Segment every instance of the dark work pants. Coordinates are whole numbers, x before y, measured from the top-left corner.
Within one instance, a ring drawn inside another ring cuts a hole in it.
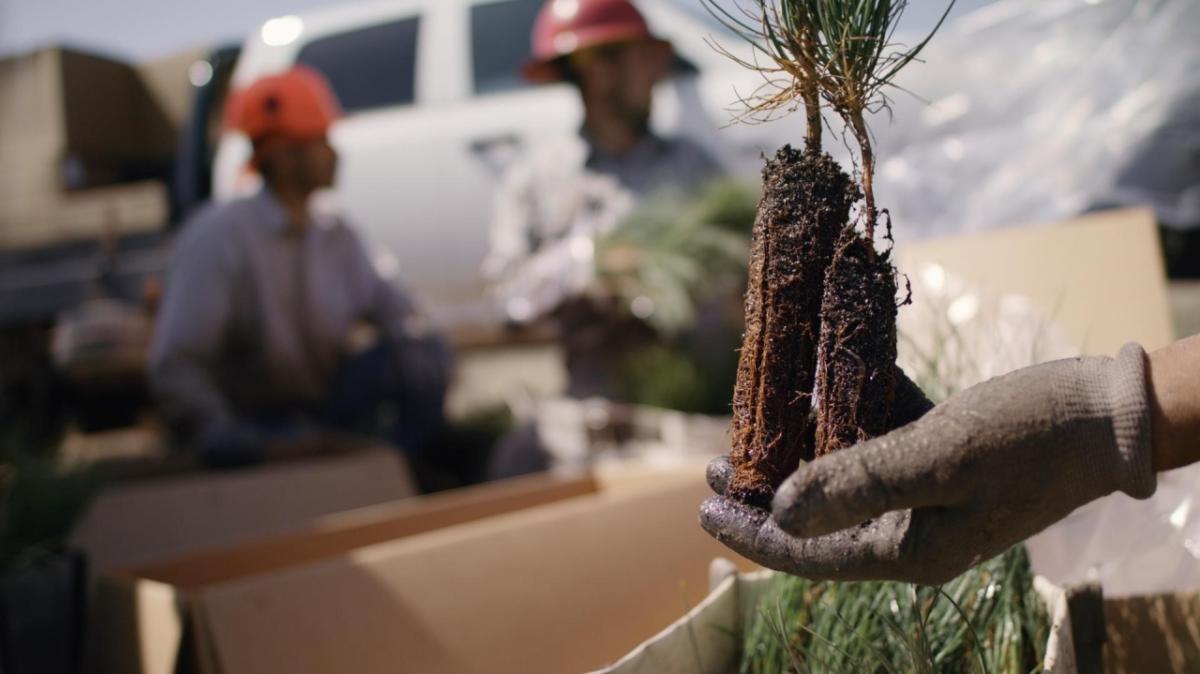
[[[329,429],[379,438],[401,449],[412,458],[423,457],[430,449],[444,425],[445,382],[412,379],[404,369],[407,364],[399,361],[396,349],[384,339],[374,346],[346,360],[334,378],[327,397],[314,418],[319,426]]]
[[[443,429],[448,354],[441,344],[420,344],[402,354],[399,349],[382,340],[372,348],[346,359],[333,378],[323,402],[306,409],[251,413],[241,418],[236,424],[217,428],[199,437],[200,449],[207,463],[215,467],[251,464],[261,461],[268,445],[302,440],[306,436],[323,431],[331,431],[378,439],[401,450],[416,465],[431,452]]]

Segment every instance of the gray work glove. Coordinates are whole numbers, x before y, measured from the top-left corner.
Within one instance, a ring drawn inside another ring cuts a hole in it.
[[[1148,498],[1156,488],[1150,448],[1151,431],[1143,349],[1129,343],[1116,358],[1093,357],[1062,360],[1024,369],[983,383],[957,394],[915,421],[888,434],[802,465],[776,492],[772,514],[717,495],[701,505],[700,522],[711,535],[740,554],[769,568],[811,578],[841,580],[893,579],[933,585],[943,583],[1043,529],[1088,502],[1118,490],[1136,498]],[[722,495],[732,471],[722,457],[709,466],[709,483]]]

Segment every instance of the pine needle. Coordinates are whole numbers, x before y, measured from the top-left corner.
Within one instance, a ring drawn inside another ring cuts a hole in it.
[[[753,0],[750,10],[734,0],[735,13],[721,6],[718,0],[700,0],[711,14],[772,61],[766,66],[733,56],[729,49],[718,49],[741,65],[764,75],[765,85],[745,100],[743,118],[768,119],[778,110],[806,109],[808,147],[821,148],[822,107],[828,107],[841,117],[859,145],[867,237],[873,240],[878,213],[873,188],[875,161],[872,138],[865,115],[891,109],[886,89],[892,85],[901,70],[916,59],[943,23],[957,0],[950,0],[935,26],[913,47],[896,42],[896,31],[909,0]]]
[[[744,632],[741,674],[847,672],[885,674],[904,672],[966,672],[989,674],[1026,674],[1039,669],[1049,632],[1049,616],[1032,587],[1032,574],[1024,547],[1018,546],[1001,556],[980,565],[939,589],[891,582],[829,583],[778,574]]]

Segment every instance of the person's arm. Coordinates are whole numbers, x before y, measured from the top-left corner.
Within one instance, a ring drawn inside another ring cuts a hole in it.
[[[377,328],[383,337],[393,345],[401,345],[438,338],[416,301],[395,279],[385,278],[376,268],[362,242],[350,228],[342,224],[344,249],[343,268],[350,275],[364,300],[366,313],[363,317]]]
[[[532,165],[517,164],[508,171],[497,191],[489,234],[489,250],[481,269],[501,307],[505,319],[515,324],[525,323],[541,316],[560,300],[567,285],[565,278],[576,265],[573,259],[570,239],[565,237],[547,241],[538,240],[536,233],[547,229],[538,221],[542,216],[539,206],[539,197]]]
[[[1127,345],[1117,358],[1076,358],[1039,365],[990,380],[956,395],[915,421],[888,434],[803,465],[778,488],[771,513],[718,496],[706,501],[701,510],[701,523],[712,535],[742,554],[770,567],[803,576],[836,579],[898,579],[937,585],[1047,527],[1076,508],[1117,490],[1139,499],[1149,497],[1156,487],[1155,472],[1200,461],[1200,336],[1146,356],[1137,345]],[[722,495],[731,469],[724,458],[715,460],[708,473],[713,488]]]
[[[242,440],[235,441],[237,422],[229,404],[217,385],[215,373],[219,365],[220,352],[231,318],[231,299],[236,292],[236,252],[232,241],[221,238],[221,232],[193,229],[183,232],[171,257],[165,291],[156,323],[149,364],[150,386],[160,410],[169,423],[182,430],[189,441],[203,454],[232,454],[228,462],[243,463],[256,458],[239,454],[257,452]],[[218,456],[206,457],[217,462],[226,462]],[[201,228],[210,223],[196,223]]]
[[[483,276],[489,281],[495,283],[502,282],[513,273],[515,268],[533,252],[532,232],[536,229],[534,220],[537,216],[536,195],[533,187],[532,168],[518,164],[507,171],[497,189],[494,201],[492,221],[489,228],[489,249],[482,265]]]
[[[509,172],[497,194],[489,252],[482,269],[503,309],[506,318],[515,323],[525,323],[549,314],[566,300],[593,292],[602,294],[606,291],[597,285],[595,250],[597,237],[610,230],[633,208],[632,196],[610,177],[578,171],[550,180],[537,178],[538,169],[531,164],[517,166]],[[572,171],[570,159],[562,159],[562,171]]]
[[[427,447],[441,429],[443,421],[444,401],[452,371],[452,353],[448,340],[434,330],[411,296],[393,280],[385,278],[377,272],[360,242],[347,228],[346,232],[352,237],[352,258],[346,265],[347,271],[354,270],[367,291],[367,317],[379,331],[386,350],[387,362],[382,384],[393,402],[399,404],[403,428],[398,430],[406,450],[418,453]]]
[[[1200,334],[1149,354],[1148,382],[1152,417],[1153,436],[1152,440],[1153,464],[1156,471],[1163,471],[1181,467],[1200,461]]]

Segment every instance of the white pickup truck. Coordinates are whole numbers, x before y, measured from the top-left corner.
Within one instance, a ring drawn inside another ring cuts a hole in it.
[[[331,133],[341,159],[335,192],[339,207],[354,222],[374,252],[378,267],[411,285],[448,327],[498,316],[485,300],[478,266],[486,253],[494,189],[502,169],[538,136],[573,133],[582,119],[578,95],[567,85],[532,86],[521,80],[517,69],[528,58],[531,26],[543,0],[390,0],[271,19],[245,41],[232,84],[241,87],[261,76],[302,62],[325,72],[347,113]],[[728,126],[737,92],[749,93],[761,81],[714,50],[706,40],[715,38],[722,46],[745,53],[749,48],[693,3],[644,0],[638,3],[655,32],[673,41],[678,55],[674,76],[660,85],[652,122],[659,132],[685,134],[710,148],[733,172],[753,180],[761,167],[761,155],[802,136],[802,119],[757,126]],[[245,137],[229,131],[220,140],[214,166],[215,197],[225,199],[251,188],[244,167],[250,151]]]

